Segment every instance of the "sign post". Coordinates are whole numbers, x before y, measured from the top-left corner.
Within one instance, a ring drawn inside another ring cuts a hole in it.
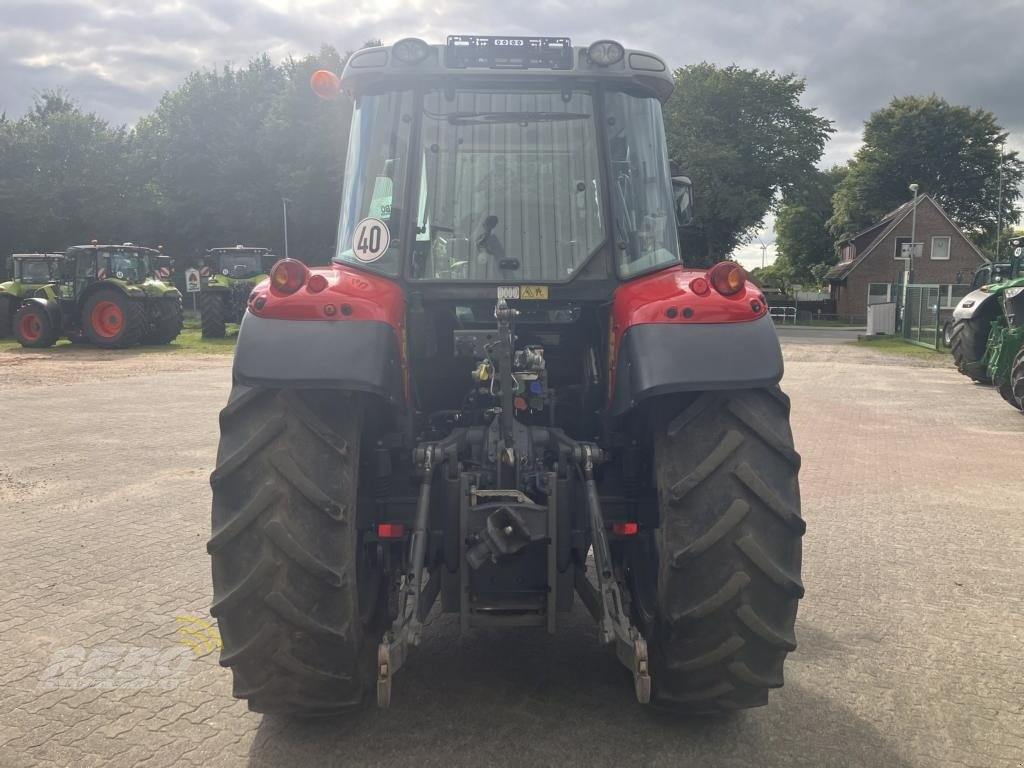
[[[200,274],[199,270],[193,267],[185,270],[185,279],[187,293],[192,294],[193,302],[193,312],[197,311],[197,301],[196,296],[200,291],[201,286],[200,279]]]

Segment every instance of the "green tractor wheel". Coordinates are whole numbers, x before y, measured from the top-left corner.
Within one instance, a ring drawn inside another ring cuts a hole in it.
[[[16,338],[23,347],[36,348],[43,348],[52,346],[58,338],[59,334],[57,329],[44,309],[40,306],[29,303],[21,306],[15,315],[14,324]]]
[[[13,307],[10,297],[6,296],[0,296],[0,338],[5,338],[11,335],[13,312]]]
[[[201,315],[202,338],[223,338],[226,333],[225,310],[225,298],[221,293],[212,291],[201,293],[199,302]]]
[[[1008,388],[1012,399],[1008,400],[1017,408],[1024,411],[1024,346],[1017,353],[1012,364]]]
[[[992,382],[982,363],[984,359],[991,325],[999,310],[998,304],[988,301],[972,317],[955,321],[951,333],[951,351],[957,368],[959,372],[977,382],[988,384]]]
[[[151,320],[152,322],[150,329],[142,338],[142,343],[149,345],[165,345],[177,338],[183,327],[184,312],[180,298],[173,299],[165,298],[157,301]]]
[[[112,288],[96,291],[85,303],[82,315],[82,325],[90,341],[97,346],[104,348],[123,348],[133,346],[139,342],[146,328],[146,319],[144,307],[140,302],[129,298],[119,291]]]

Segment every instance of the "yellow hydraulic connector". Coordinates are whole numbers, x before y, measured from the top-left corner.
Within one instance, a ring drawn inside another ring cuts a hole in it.
[[[478,382],[483,382],[488,381],[491,377],[491,365],[487,360],[481,362],[471,375],[474,380]]]

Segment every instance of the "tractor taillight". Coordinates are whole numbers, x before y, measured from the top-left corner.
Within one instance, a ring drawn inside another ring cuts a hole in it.
[[[707,274],[707,279],[717,292],[725,296],[735,295],[743,289],[746,281],[746,271],[736,263],[731,261],[723,261],[711,268]]]
[[[379,539],[398,539],[403,537],[405,533],[405,528],[404,524],[396,523],[379,523],[377,527],[377,534]]]
[[[639,531],[639,523],[632,521],[616,521],[612,523],[612,531],[615,536],[631,536],[636,535]]]
[[[271,287],[280,293],[287,294],[295,293],[305,282],[309,274],[309,270],[302,262],[289,258],[277,262],[273,267],[270,274]]]
[[[707,280],[702,277],[697,277],[690,281],[689,286],[691,291],[695,294],[701,296],[707,295],[711,289]]]
[[[313,274],[308,281],[307,290],[311,293],[318,293],[326,289],[328,285],[327,279],[321,274]]]

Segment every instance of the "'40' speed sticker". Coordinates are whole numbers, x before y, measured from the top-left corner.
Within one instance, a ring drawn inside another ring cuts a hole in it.
[[[389,247],[390,239],[390,233],[386,224],[377,218],[365,218],[356,225],[352,243],[353,253],[358,260],[365,263],[375,262],[383,256]]]

